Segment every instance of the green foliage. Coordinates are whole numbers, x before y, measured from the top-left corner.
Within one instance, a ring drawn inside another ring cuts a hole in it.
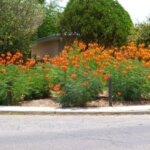
[[[132,41],[136,44],[138,45],[143,43],[143,45],[144,43],[146,47],[150,45],[150,19],[148,16],[147,21],[135,24],[135,25],[132,29],[131,27],[130,34],[128,37],[128,41]]]
[[[0,103],[5,104],[6,104],[6,93],[7,93],[9,89],[8,88],[8,82],[11,82],[12,86],[11,85],[11,89],[13,96],[13,103],[16,103],[16,101],[21,100],[24,93],[25,95],[26,93],[27,83],[28,83],[26,79],[22,73],[22,71],[17,66],[13,65],[8,65],[7,67],[3,65],[1,65],[0,67],[0,71],[1,69],[5,69],[7,71],[4,73],[0,73],[0,80],[1,78],[0,85],[0,90],[1,88],[0,97],[0,101],[1,99]]]
[[[29,100],[30,99],[36,99],[48,97],[49,93],[48,86],[48,82],[49,84],[48,80],[45,79],[44,67],[40,66],[36,65],[38,66],[36,66],[33,68],[31,69],[33,70],[28,70],[24,73],[27,74],[29,83],[28,85],[28,89],[30,89],[30,91],[27,91],[29,92],[25,95],[25,99]]]
[[[45,0],[39,0],[37,1],[41,4],[45,4]]]
[[[92,76],[87,77],[89,78],[83,78],[78,72],[77,77],[78,75],[78,79],[75,80],[71,79],[66,80],[66,82],[64,84],[63,88],[66,92],[66,94],[64,95],[60,95],[58,98],[58,102],[60,102],[63,106],[64,107],[72,106],[77,107],[82,107],[86,105],[86,103],[92,100],[96,100],[98,97],[99,92],[102,87],[101,87],[102,85],[100,84],[102,84],[100,80],[97,79],[99,78],[92,78]],[[84,81],[86,83],[87,81],[88,85],[86,88],[84,85]]]
[[[94,0],[96,1],[90,0],[70,0],[67,6],[64,11],[60,20],[60,32],[64,35],[73,35],[87,44],[91,42],[98,42],[98,43],[106,46],[107,47],[114,45],[118,45],[119,46],[124,44],[127,42],[127,38],[130,29],[133,25],[129,15],[124,9],[118,2],[119,1],[109,0]]]
[[[39,27],[37,32],[38,36],[38,38],[40,38],[48,36],[55,34],[59,33],[58,32],[58,29],[59,15],[61,11],[61,9],[58,5],[59,0],[57,0],[53,1],[55,0],[52,1],[44,7],[46,12],[45,17],[43,21],[43,24]]]
[[[12,98],[13,104],[17,104],[19,101],[27,99],[27,100],[32,99],[36,99],[48,97],[49,92],[48,87],[49,82],[45,79],[44,68],[44,67],[38,65],[32,68],[32,70],[28,69],[24,71],[22,69],[15,65],[11,64],[12,65],[7,65],[7,67],[3,65],[0,65],[0,70],[2,69],[6,69],[6,72],[4,73],[0,73],[0,104],[5,105],[7,100],[6,94],[8,91],[8,81],[11,81],[11,86]]]
[[[138,34],[137,43],[138,44],[143,43],[147,46],[150,45],[150,20],[146,21],[148,22],[141,23],[137,25],[136,26],[135,28]]]
[[[9,53],[1,55],[0,60],[0,104],[6,104],[6,94],[9,89],[7,84],[10,80],[12,84],[10,88],[12,93],[13,104],[25,99],[35,99],[44,98],[50,96],[54,98],[65,107],[70,107],[74,106],[76,107],[85,106],[89,101],[96,100],[99,96],[100,91],[108,90],[108,80],[111,75],[112,79],[112,92],[114,100],[133,100],[150,99],[150,61],[149,48],[144,48],[142,43],[138,48],[132,42],[130,45],[117,48],[109,49],[105,49],[99,46],[95,43],[89,45],[89,49],[85,51],[81,52],[81,50],[86,46],[82,43],[78,43],[78,45],[73,45],[72,47],[66,46],[59,56],[53,58],[49,58],[46,56],[47,60],[45,59],[44,63],[39,63],[35,64],[35,61],[29,59],[27,63],[23,64],[22,63],[17,65],[7,63],[15,56],[10,56]],[[73,42],[77,44],[77,41]]]
[[[14,52],[19,51],[23,51],[28,50],[31,45],[35,39],[35,34],[36,30],[38,27],[42,22],[44,13],[43,8],[43,6],[36,0],[26,0],[22,1],[18,0],[11,0],[13,1],[7,0],[1,0],[0,3],[0,29],[0,53],[2,53],[8,51]]]
[[[113,99],[116,100],[140,100],[144,98],[143,95],[147,96],[150,91],[150,88],[149,83],[146,77],[147,77],[148,70],[146,71],[144,66],[140,61],[135,59],[136,60],[129,60],[129,61],[125,63],[121,63],[117,64],[122,67],[119,69],[113,69],[113,67],[114,63],[112,62],[111,66],[109,66],[107,71],[110,73],[113,80],[112,79]],[[122,94],[120,96],[118,93],[118,92]],[[132,66],[131,63],[128,62],[132,62]],[[129,70],[126,68],[130,68]],[[126,71],[125,72],[125,73],[122,72]]]
[[[135,43],[136,44],[137,44],[138,36],[139,38],[139,33],[136,28],[136,25],[130,29],[130,34],[128,36],[128,43],[132,42],[131,41]]]
[[[58,78],[53,80],[54,81],[56,81],[61,84],[61,90],[66,92],[63,95],[62,92],[58,92],[58,94],[57,101],[62,104],[63,107],[68,107],[72,106],[77,107],[82,107],[86,105],[86,103],[92,100],[96,100],[98,97],[100,89],[101,91],[103,86],[101,79],[100,81],[99,77],[100,79],[100,76],[94,77],[93,74],[93,70],[89,70],[88,73],[87,77],[83,74],[84,68],[80,61],[80,68],[76,68],[72,65],[71,64],[69,65],[67,70],[65,71],[58,69],[55,68],[54,72],[53,70],[53,77]],[[72,75],[74,75],[77,77],[73,78],[72,79]],[[56,82],[55,83],[56,85]]]

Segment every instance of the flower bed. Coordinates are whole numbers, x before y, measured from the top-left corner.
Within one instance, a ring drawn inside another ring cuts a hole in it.
[[[32,59],[27,59],[26,63],[23,60],[23,55],[19,52],[13,56],[9,51],[7,54],[1,54],[0,61],[0,80],[1,78],[0,87],[0,104],[6,104],[6,94],[11,88],[12,95],[13,103],[16,103],[21,100],[28,99],[35,99],[42,98],[50,96],[50,90],[55,92],[56,101],[60,102],[64,107],[73,106],[84,106],[88,101],[96,100],[99,96],[99,92],[103,91],[108,89],[108,82],[109,77],[112,77],[112,87],[113,100],[121,101],[128,100],[149,99],[150,87],[150,48],[144,48],[144,45],[142,44],[137,47],[131,42],[128,46],[124,46],[120,48],[106,49],[97,45],[96,43],[90,44],[89,45],[87,50],[84,50],[86,46],[82,43],[78,43],[75,41],[72,47],[66,46],[59,56],[52,58],[51,59],[48,55],[43,58],[43,63],[36,63],[36,60]],[[10,80],[13,85],[9,89],[7,84]]]

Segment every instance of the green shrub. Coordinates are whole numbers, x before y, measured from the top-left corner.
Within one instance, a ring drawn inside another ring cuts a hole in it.
[[[144,65],[138,60],[129,60],[129,61],[125,63],[121,63],[118,65],[122,66],[118,69],[113,69],[112,70],[113,66],[110,66],[109,71],[111,72],[112,80],[113,98],[115,100],[140,100],[144,98],[142,97],[146,97],[146,96],[150,91],[150,90],[147,78],[147,73],[148,73],[145,69]],[[128,63],[128,62],[132,62],[132,64]]]

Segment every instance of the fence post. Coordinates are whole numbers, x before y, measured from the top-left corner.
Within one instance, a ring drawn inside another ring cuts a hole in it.
[[[112,79],[111,76],[108,80],[108,85],[109,97],[109,106],[112,106]]]
[[[7,104],[8,106],[12,105],[12,95],[11,90],[12,82],[10,81],[8,81],[7,84],[8,89],[7,94]]]

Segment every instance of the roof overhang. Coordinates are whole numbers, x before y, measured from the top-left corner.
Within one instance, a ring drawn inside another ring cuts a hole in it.
[[[38,44],[51,41],[56,40],[58,40],[62,37],[58,34],[56,35],[54,35],[42,38],[39,39],[35,42]]]

